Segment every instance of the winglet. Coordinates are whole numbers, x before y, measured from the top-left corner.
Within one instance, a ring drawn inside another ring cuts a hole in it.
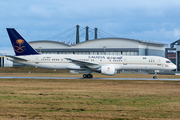
[[[7,31],[12,44],[14,50],[16,54],[16,56],[23,55],[31,55],[40,54],[36,52],[29,44],[14,28],[7,28]]]

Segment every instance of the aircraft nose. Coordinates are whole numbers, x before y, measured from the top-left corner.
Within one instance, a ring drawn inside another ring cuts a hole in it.
[[[174,69],[176,69],[177,67],[174,63],[172,67]]]

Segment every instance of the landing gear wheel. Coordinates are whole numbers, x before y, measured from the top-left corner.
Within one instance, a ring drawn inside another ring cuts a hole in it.
[[[87,75],[85,74],[83,74],[83,78],[87,78]]]
[[[159,71],[157,70],[155,70],[155,75],[154,73],[153,79],[154,79],[158,78],[156,77]]]
[[[83,74],[83,78],[93,78],[93,75],[91,74]]]
[[[92,78],[94,76],[90,74],[89,75],[88,73],[87,78]]]

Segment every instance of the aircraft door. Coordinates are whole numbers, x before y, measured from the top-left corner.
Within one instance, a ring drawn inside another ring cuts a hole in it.
[[[123,65],[127,65],[127,62],[126,57],[123,61]]]
[[[39,58],[37,56],[35,59],[35,64],[39,64]]]
[[[161,59],[159,59],[157,65],[160,66],[161,66]]]

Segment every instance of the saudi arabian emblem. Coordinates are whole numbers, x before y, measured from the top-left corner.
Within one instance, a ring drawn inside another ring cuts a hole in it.
[[[16,40],[16,41],[13,45],[14,49],[17,53],[21,53],[25,51],[25,46],[23,46],[24,42],[24,40],[20,39]]]

